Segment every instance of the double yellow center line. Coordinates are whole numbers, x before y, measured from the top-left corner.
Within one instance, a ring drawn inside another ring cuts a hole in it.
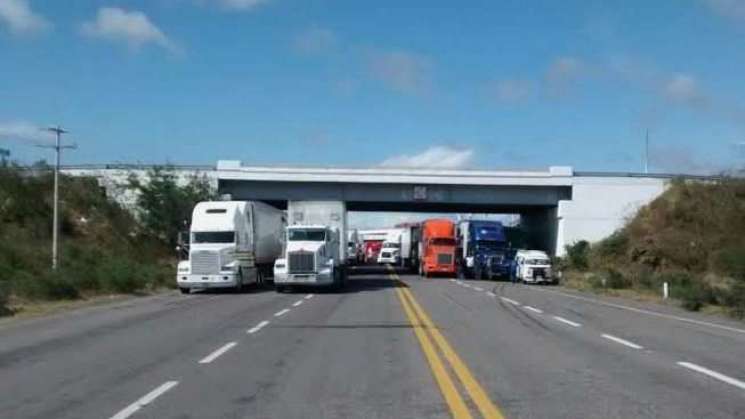
[[[396,292],[418,340],[444,398],[454,418],[472,418],[471,414],[463,398],[458,390],[443,361],[444,358],[483,417],[488,418],[502,419],[504,416],[492,401],[465,364],[447,340],[441,333],[404,283],[400,280],[396,274],[392,272],[391,277],[397,285]]]

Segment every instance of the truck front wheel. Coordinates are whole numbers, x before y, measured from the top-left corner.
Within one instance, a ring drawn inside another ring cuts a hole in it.
[[[179,289],[182,294],[189,294],[190,292],[190,288],[186,287],[180,287]]]

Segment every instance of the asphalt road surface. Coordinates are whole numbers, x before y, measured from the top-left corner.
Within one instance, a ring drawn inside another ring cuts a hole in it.
[[[451,417],[564,418],[745,418],[745,327],[741,324],[661,307],[572,293],[559,288],[443,278],[425,280],[380,268],[357,269],[344,293],[301,290],[288,295],[262,289],[244,293],[203,293],[184,296],[173,293],[80,310],[48,318],[20,321],[0,329],[0,418],[430,418]]]

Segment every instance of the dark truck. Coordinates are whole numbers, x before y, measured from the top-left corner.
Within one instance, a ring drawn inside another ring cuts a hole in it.
[[[474,220],[465,220],[457,223],[456,241],[457,245],[456,254],[456,261],[458,276],[478,279],[504,277],[508,276],[510,267],[509,248],[503,224],[498,221]]]

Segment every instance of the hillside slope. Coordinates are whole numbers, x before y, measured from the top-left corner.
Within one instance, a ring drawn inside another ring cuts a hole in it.
[[[599,288],[630,288],[659,292],[663,282],[669,282],[672,297],[681,299],[685,307],[696,310],[708,304],[728,307],[738,317],[745,315],[745,181],[738,179],[727,179],[713,183],[674,181],[665,193],[643,208],[621,229],[608,238],[591,246],[583,242],[568,247],[568,264],[571,269],[591,272],[582,277],[592,286]]]
[[[61,211],[60,268],[57,272],[51,271],[52,177],[50,170],[31,171],[14,167],[0,167],[0,307],[5,314],[12,312],[9,308],[25,301],[72,299],[99,293],[129,293],[169,284],[173,268],[173,253],[163,242],[146,236],[134,217],[108,198],[93,178],[61,176]]]

